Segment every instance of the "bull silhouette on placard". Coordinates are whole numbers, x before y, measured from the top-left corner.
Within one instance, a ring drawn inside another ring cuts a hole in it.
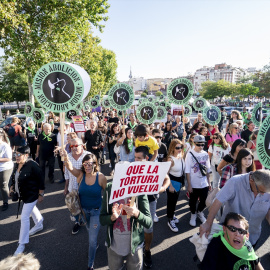
[[[125,101],[126,104],[128,102],[125,100],[126,94],[123,90],[123,92],[118,91],[120,92],[116,92],[117,100],[117,104],[120,97],[122,99]]]
[[[199,108],[203,107],[204,103],[204,102],[200,100],[196,102],[196,106]]]
[[[39,120],[41,118],[41,114],[38,112],[34,111],[33,114],[35,118],[35,119]]]
[[[67,117],[71,119],[73,115],[74,117],[76,114],[76,112],[72,110],[73,111],[68,111],[67,116]]]
[[[162,109],[158,109],[158,114],[160,118],[163,114],[163,110]]]
[[[215,111],[209,111],[209,118],[213,117],[213,119],[217,120],[218,116],[217,117],[217,112]]]
[[[64,91],[64,89],[66,85],[66,81],[63,79],[59,80],[59,78],[56,79],[58,80],[54,83],[50,83],[52,82],[49,80],[48,81],[49,88],[51,89],[51,97],[53,98],[53,93],[52,89],[53,91],[54,89],[60,91],[61,91],[70,98],[70,95]],[[64,84],[62,88],[60,86],[60,82],[63,82]]]
[[[143,116],[146,114],[148,117],[149,120],[151,117],[150,113],[151,115],[151,110],[149,109],[145,109],[144,107],[143,112]]]
[[[185,92],[185,88],[183,87],[179,88],[177,85],[175,93],[175,98],[179,92],[181,94],[183,99],[184,99],[184,97],[183,93]]]

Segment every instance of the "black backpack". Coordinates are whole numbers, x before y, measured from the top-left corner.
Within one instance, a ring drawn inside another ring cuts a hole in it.
[[[14,137],[16,133],[15,128],[16,125],[12,126],[11,124],[8,128],[7,133],[9,137]]]

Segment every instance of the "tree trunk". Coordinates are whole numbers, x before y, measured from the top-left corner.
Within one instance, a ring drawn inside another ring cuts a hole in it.
[[[32,79],[31,74],[29,69],[27,72],[28,77],[28,81],[29,95],[29,102],[31,102],[34,106],[34,99],[33,90],[32,83]]]

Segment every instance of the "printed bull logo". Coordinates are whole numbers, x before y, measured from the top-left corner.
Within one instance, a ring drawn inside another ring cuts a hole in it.
[[[162,109],[158,109],[158,117],[162,117],[164,115],[164,111]]]
[[[204,106],[204,102],[200,100],[199,99],[196,103],[196,105],[198,108],[202,108]]]
[[[26,108],[26,113],[31,113],[31,106],[27,105]]]
[[[152,110],[151,109],[143,108],[143,117],[147,119],[150,119],[151,118],[151,114]]]
[[[60,91],[61,91],[70,98],[70,95],[64,91],[64,89],[66,85],[66,81],[63,79],[59,80],[59,78],[57,78],[57,81],[53,83],[52,84],[50,80],[48,80],[48,85],[51,90],[51,96],[53,99],[53,91],[54,89]]]
[[[95,107],[97,105],[97,101],[96,100],[92,100],[91,102],[91,106]]]
[[[189,108],[185,108],[184,112],[185,114],[189,114]]]
[[[34,110],[33,115],[36,120],[40,120],[41,118],[42,117],[40,112],[36,111],[35,112]]]
[[[117,103],[119,103],[120,98],[121,99],[126,103],[128,102],[125,100],[126,94],[123,90],[123,92],[119,91],[116,92],[117,99]]]
[[[172,94],[175,99],[180,100],[184,100],[186,97],[188,93],[188,89],[187,89],[186,85],[182,84],[180,84],[176,85],[173,89]]]
[[[218,113],[214,110],[209,110],[208,113],[208,118],[212,121],[216,121],[218,117]]]
[[[76,115],[76,111],[72,110],[71,110],[67,112],[67,118],[71,119],[73,118],[71,117]]]

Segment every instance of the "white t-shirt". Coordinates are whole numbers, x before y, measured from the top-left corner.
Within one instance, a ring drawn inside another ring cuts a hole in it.
[[[206,176],[202,176],[199,166],[197,162],[194,158],[191,153],[192,152],[193,154],[201,164],[205,165],[209,174],[211,171],[209,158],[208,153],[202,150],[199,154],[193,150],[192,150],[187,154],[186,158],[186,162],[185,173],[189,173],[190,174],[191,184],[192,188],[204,188],[208,186],[209,186],[208,181]]]
[[[193,150],[195,147],[195,145],[192,146],[192,148],[189,142],[186,142],[186,146],[185,150],[186,154],[191,150]]]
[[[7,158],[12,160],[5,162],[0,162],[0,172],[7,170],[12,169],[14,164],[13,165],[12,158],[12,150],[10,146],[6,143],[5,142],[1,142],[0,147],[0,158]]]
[[[57,137],[58,146],[62,147],[60,146],[62,146],[61,141],[61,136],[60,132],[58,132]],[[67,143],[67,135],[68,134],[64,133],[64,145],[68,144]]]
[[[212,143],[209,147],[208,152],[213,154],[211,160],[211,164],[214,165],[218,165],[221,161],[225,155],[229,154],[230,150],[231,152],[231,146],[230,148],[229,144],[226,150],[220,147],[221,146],[214,145],[214,147],[212,147]]]

